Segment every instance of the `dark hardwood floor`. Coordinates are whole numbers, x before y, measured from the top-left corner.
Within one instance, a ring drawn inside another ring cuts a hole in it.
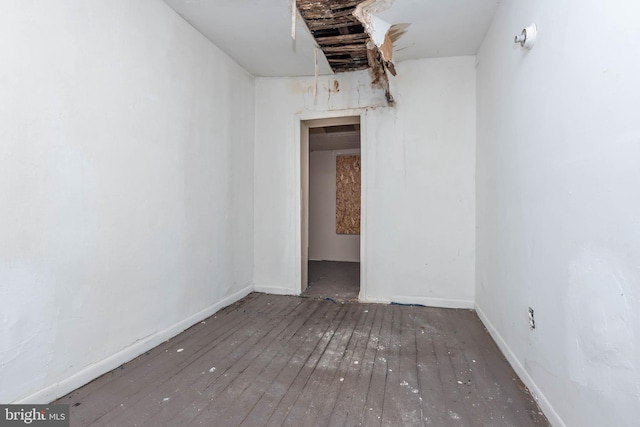
[[[55,402],[71,404],[71,426],[282,426],[511,426],[548,425],[531,396],[504,358],[473,311],[375,304],[337,303],[321,299],[266,295],[254,293],[152,350]]]
[[[357,301],[360,289],[360,263],[356,262],[314,261],[309,261],[309,266],[308,273],[309,283],[307,288],[304,293],[305,296],[326,297],[332,298],[338,300],[348,300]]]

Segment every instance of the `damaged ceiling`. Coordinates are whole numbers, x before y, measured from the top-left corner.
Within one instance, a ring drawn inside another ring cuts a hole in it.
[[[405,32],[409,24],[389,24],[375,15],[381,11],[391,7],[393,0],[294,0],[297,10],[335,73],[371,69],[372,84],[383,89],[389,104],[395,102],[390,92],[387,71],[395,77],[396,73],[392,60],[393,45]],[[295,27],[292,31],[292,36],[295,36]]]
[[[363,25],[353,14],[355,7],[364,0],[297,0],[297,7],[309,30],[322,50],[329,64],[334,72],[354,71],[369,68],[367,56],[367,43],[369,36],[365,31]]]
[[[303,6],[297,21],[298,29],[295,40],[290,39],[292,0],[163,0],[202,34],[254,76],[309,76],[315,73],[314,47],[319,44],[309,32],[303,30],[305,23],[302,17]],[[391,24],[410,23],[410,28],[394,46],[393,62],[415,59],[452,56],[475,55],[495,13],[499,0],[382,0],[387,9],[376,11],[377,17]],[[318,55],[318,71],[320,75],[332,74],[340,62],[343,71],[358,67],[366,68],[362,54],[363,50],[354,46],[348,56],[333,49],[331,66],[324,54]],[[346,36],[341,38],[356,43],[358,37],[358,20],[351,17],[344,9],[340,18],[348,30],[335,29],[323,34],[327,37]],[[331,4],[339,4],[348,7],[357,0],[326,0]],[[332,39],[324,39],[323,45],[330,43]],[[341,13],[337,5],[337,14]]]

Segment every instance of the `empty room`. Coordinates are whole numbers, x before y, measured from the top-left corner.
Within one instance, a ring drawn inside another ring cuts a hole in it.
[[[640,3],[630,1],[520,0],[4,0],[0,22],[0,425],[117,426],[637,426],[640,414]]]

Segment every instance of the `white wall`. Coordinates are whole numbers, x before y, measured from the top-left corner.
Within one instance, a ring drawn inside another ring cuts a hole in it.
[[[159,343],[251,290],[253,257],[253,79],[159,0],[129,1],[15,0],[3,2],[0,29],[0,218],[0,402],[23,401],[46,402],[82,384]]]
[[[361,114],[363,178],[363,232],[364,269],[362,273],[363,296],[366,300],[411,302],[450,306],[472,306],[474,297],[475,199],[475,57],[452,58],[410,61],[397,64],[398,76],[392,79],[392,91],[398,106],[391,108],[385,107],[384,93],[371,89],[368,71],[319,78],[318,98],[313,97],[313,78],[256,78],[255,219],[255,261],[254,278],[256,289],[284,293],[299,293],[300,285],[299,269],[300,201],[298,151],[299,119]],[[334,79],[339,81],[339,92],[333,91]]]
[[[351,155],[360,153],[359,148],[351,150],[327,151],[315,151],[310,153],[309,213],[309,260],[318,260],[360,262],[360,235],[336,234],[336,155]]]
[[[575,0],[543,0],[532,2],[504,0],[478,54],[477,267],[477,306],[492,333],[555,424],[574,426],[636,426],[640,417],[640,233],[640,167],[640,106],[639,3],[626,1],[587,2]],[[528,53],[513,45],[513,36],[528,24],[537,23],[539,32],[537,45]],[[536,330],[529,330],[526,311],[529,306],[535,309]]]

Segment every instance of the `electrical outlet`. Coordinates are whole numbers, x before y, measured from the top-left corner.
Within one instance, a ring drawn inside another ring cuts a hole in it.
[[[529,307],[528,310],[529,325],[531,330],[535,329],[535,325],[534,312],[533,308]]]

